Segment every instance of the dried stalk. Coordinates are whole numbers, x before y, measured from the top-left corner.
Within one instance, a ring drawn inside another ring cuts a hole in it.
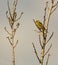
[[[48,5],[48,0],[46,3],[45,11],[44,15],[44,19],[43,24],[45,28],[46,29],[42,31],[44,32],[41,32],[43,35],[39,35],[39,41],[41,48],[40,59],[38,59],[40,65],[43,65],[44,61],[43,63],[45,56],[46,55],[48,54],[48,59],[47,57],[46,65],[48,65],[49,56],[50,56],[48,53],[50,50],[52,46],[52,43],[46,52],[45,48],[47,43],[49,42],[53,35],[53,33],[51,34],[48,40],[47,39],[47,35],[49,22],[51,15],[56,9],[58,6],[58,1],[56,4],[54,0],[51,0],[51,4],[49,8]],[[35,47],[33,43],[33,47],[37,58],[39,58],[39,56],[38,55]],[[41,36],[44,38],[42,40],[40,37]],[[33,21],[35,21],[34,18]],[[55,3],[55,4],[54,5],[54,3]],[[47,11],[47,9],[48,9],[48,10]],[[47,14],[48,14],[48,15],[47,16]],[[39,33],[39,32],[38,31],[38,33]]]
[[[50,54],[48,54],[47,61],[46,60],[46,65],[48,65],[48,61],[49,61]]]
[[[44,56],[47,55],[47,54],[51,48],[52,47],[52,43],[50,46],[44,55]]]
[[[34,43],[32,43],[34,50],[34,51],[39,62],[41,63],[40,58],[39,59],[38,54],[35,47]]]
[[[47,44],[50,40],[52,37],[54,33],[53,31],[51,35],[49,38],[46,43]]]
[[[44,14],[44,18],[43,25],[45,25],[46,17],[46,12],[48,5],[48,0],[46,3],[46,6],[44,10],[45,10]]]
[[[43,47],[41,41],[40,34],[39,36],[39,41],[41,48]]]
[[[19,18],[18,16],[19,19],[17,19],[17,15],[16,8],[18,0],[14,0],[13,4],[13,8],[11,9],[14,11],[12,11],[10,10],[9,1],[7,0],[8,10],[6,12],[6,17],[8,18],[9,24],[11,28],[11,33],[5,28],[7,27],[4,28],[5,30],[9,35],[7,38],[8,39],[11,46],[12,52],[12,65],[15,65],[15,47],[16,47],[18,43],[18,39],[16,42],[17,43],[14,43],[14,39],[16,31],[18,28],[20,24],[18,23],[16,23],[16,28],[14,28],[14,24],[16,20],[17,21],[21,18],[22,14],[22,12]]]

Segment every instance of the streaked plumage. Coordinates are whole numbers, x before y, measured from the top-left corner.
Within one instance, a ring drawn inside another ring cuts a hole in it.
[[[42,23],[38,20],[34,21],[34,22],[37,28],[41,31],[45,30],[45,28]]]

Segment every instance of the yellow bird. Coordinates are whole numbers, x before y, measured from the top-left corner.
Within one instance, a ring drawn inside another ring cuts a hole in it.
[[[41,31],[45,30],[45,28],[43,24],[38,20],[35,21],[34,19],[34,22],[37,28]]]

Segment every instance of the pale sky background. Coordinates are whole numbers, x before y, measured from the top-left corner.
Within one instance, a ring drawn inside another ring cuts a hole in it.
[[[38,37],[38,33],[37,33],[33,30],[37,29],[33,21],[33,19],[38,19],[42,21],[43,21],[44,9],[46,0],[19,0],[18,3],[17,7],[18,17],[23,10],[24,13],[22,17],[19,22],[20,22],[20,26],[16,33],[15,40],[17,40],[18,38],[19,42],[16,48],[15,49],[15,55],[16,61],[16,65],[39,65],[39,63],[37,59],[33,49],[32,43],[33,41],[37,49],[39,54],[40,54],[40,47]],[[9,27],[10,29],[7,18],[6,17],[5,13],[7,9],[7,0],[0,0],[0,65],[11,65],[12,63],[11,57],[12,58],[11,52],[11,48],[9,42],[6,38],[8,35],[5,31],[4,29],[5,25],[10,32]],[[49,24],[49,32],[50,30],[48,38],[52,32],[54,32],[54,36],[53,37],[50,41],[48,45],[49,46],[52,42],[52,47],[50,51],[51,57],[50,55],[49,64],[47,65],[58,65],[58,7],[55,12],[52,14]],[[9,0],[11,4],[12,4],[12,0]],[[58,0],[54,0],[56,1]]]

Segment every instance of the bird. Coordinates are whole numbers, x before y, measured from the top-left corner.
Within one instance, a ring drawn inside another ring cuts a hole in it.
[[[37,28],[42,32],[46,29],[45,28],[43,24],[38,20],[35,21],[34,19],[34,22]]]

